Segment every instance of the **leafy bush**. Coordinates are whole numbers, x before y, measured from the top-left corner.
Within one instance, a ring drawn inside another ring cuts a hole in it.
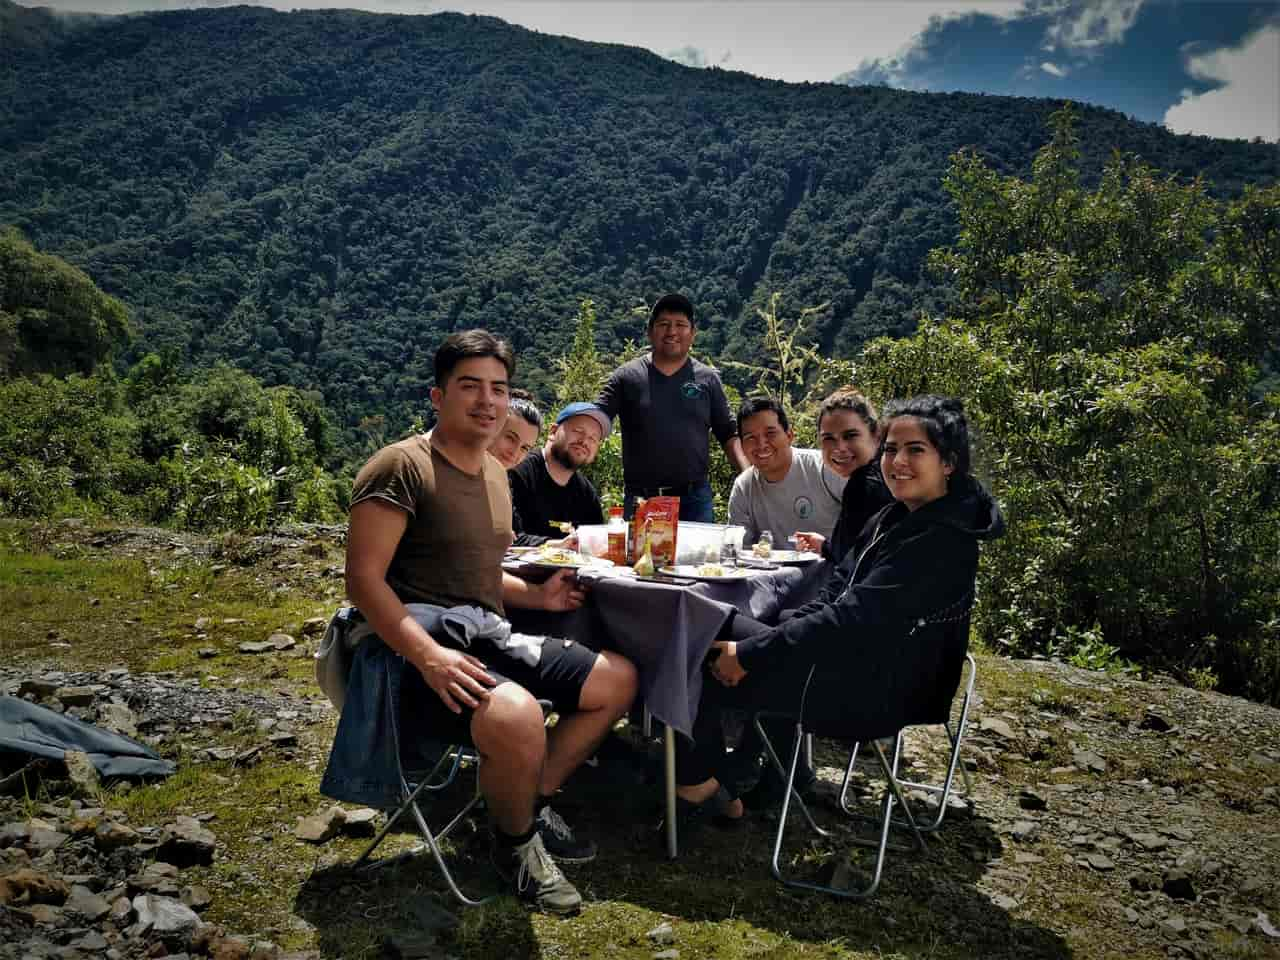
[[[1280,279],[1280,187],[1250,191],[1227,205],[1212,200],[1201,183],[1180,184],[1131,159],[1115,156],[1094,192],[1078,185],[1074,128],[1067,113],[1055,117],[1055,138],[1037,157],[1030,181],[1000,176],[973,154],[955,156],[946,184],[956,203],[962,230],[958,246],[932,254],[933,267],[950,278],[959,294],[952,320],[923,322],[915,337],[869,344],[858,367],[859,382],[880,398],[929,391],[955,394],[966,401],[983,448],[981,466],[1006,508],[1011,531],[985,554],[977,624],[984,637],[1023,654],[1096,631],[1107,647],[1184,671],[1210,669],[1228,689],[1280,703],[1276,631],[1269,627],[1280,598],[1280,396],[1254,400],[1258,358],[1277,337]]]

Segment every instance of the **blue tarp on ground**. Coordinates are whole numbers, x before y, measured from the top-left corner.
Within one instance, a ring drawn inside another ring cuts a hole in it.
[[[133,740],[100,727],[77,720],[14,696],[0,696],[0,750],[8,750],[61,761],[66,750],[81,751],[87,754],[100,776],[116,778],[162,777],[172,775],[177,765],[159,757],[147,747]]]

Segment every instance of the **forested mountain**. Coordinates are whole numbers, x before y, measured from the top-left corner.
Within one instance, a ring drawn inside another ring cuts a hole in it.
[[[787,310],[827,302],[813,335],[824,349],[846,354],[875,334],[907,332],[947,294],[922,273],[926,251],[956,239],[955,215],[940,185],[949,154],[968,145],[1002,173],[1024,173],[1047,137],[1048,101],[773,82],[730,71],[689,69],[640,50],[544,36],[493,19],[447,14],[424,17],[233,8],[66,21],[0,1],[0,223],[16,225],[40,248],[64,256],[130,307],[138,352],[165,349],[197,364],[227,358],[267,382],[318,388],[347,427],[376,412],[398,427],[419,411],[440,332],[480,323],[508,334],[520,352],[526,384],[547,393],[553,375],[549,358],[567,348],[579,298],[596,300],[603,348],[643,332],[630,310],[669,289],[686,290],[702,310],[701,352],[741,355],[755,347],[756,306],[776,289]],[[1220,195],[1277,177],[1277,147],[1181,136],[1097,108],[1084,108],[1079,123],[1086,177],[1094,177],[1113,149],[1133,153],[1178,176],[1205,175]]]

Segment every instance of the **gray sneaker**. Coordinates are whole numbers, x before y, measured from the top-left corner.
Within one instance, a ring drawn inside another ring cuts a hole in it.
[[[494,856],[495,866],[503,877],[514,884],[517,896],[536,905],[538,909],[551,913],[566,915],[577,913],[581,906],[582,896],[567,879],[545,849],[540,833],[535,833],[530,840],[514,848],[504,857],[500,854]]]
[[[577,837],[573,830],[566,822],[549,804],[542,807],[535,819],[535,827],[542,838],[545,849],[555,860],[565,863],[584,863],[592,861],[597,856],[597,845],[589,840]]]

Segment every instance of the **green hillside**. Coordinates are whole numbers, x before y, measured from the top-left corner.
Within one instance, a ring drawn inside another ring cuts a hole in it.
[[[692,70],[639,50],[539,35],[494,19],[449,14],[421,17],[231,8],[68,22],[0,0],[0,224],[15,224],[41,249],[64,256],[131,308],[135,353],[166,350],[199,365],[227,358],[265,381],[318,389],[345,426],[376,412],[403,426],[420,407],[440,332],[480,323],[508,334],[521,354],[525,384],[547,394],[553,373],[548,358],[567,349],[579,298],[597,301],[601,346],[614,347],[642,330],[630,310],[671,287],[688,291],[703,311],[702,351],[742,356],[755,342],[756,307],[774,289],[784,294],[784,309],[831,302],[812,332],[823,349],[846,355],[872,335],[910,332],[922,310],[937,310],[946,293],[922,275],[926,252],[956,239],[955,215],[940,185],[950,153],[972,145],[1001,173],[1024,173],[1048,134],[1049,101],[781,83],[718,70]],[[1135,152],[1166,172],[1209,178],[1220,195],[1277,177],[1276,146],[1177,136],[1110,111],[1081,109],[1082,169],[1093,179],[1112,150]]]

